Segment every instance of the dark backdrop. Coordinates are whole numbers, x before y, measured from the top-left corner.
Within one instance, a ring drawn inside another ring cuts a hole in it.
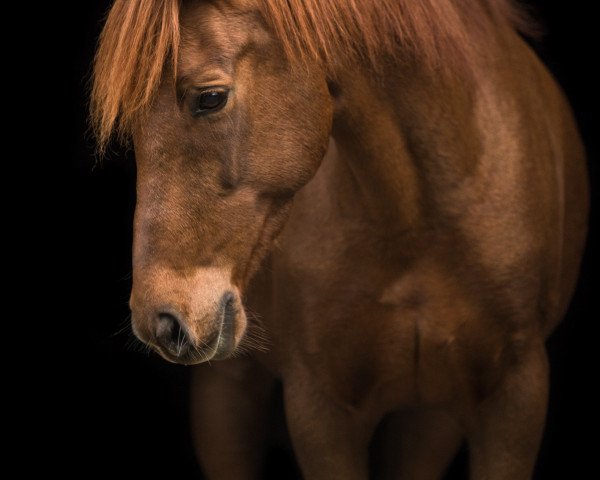
[[[74,448],[69,454],[89,472],[110,475],[128,475],[132,478],[170,478],[200,475],[193,458],[187,429],[188,393],[186,368],[172,365],[133,347],[129,336],[127,303],[130,286],[130,264],[131,224],[135,198],[133,155],[116,147],[100,167],[96,166],[92,140],[86,133],[86,85],[94,47],[109,0],[75,2],[70,7],[73,20],[63,32],[72,62],[68,71],[72,110],[70,171],[72,178],[69,202],[74,232],[70,254],[75,271],[69,275],[66,288],[75,300],[70,330],[76,333],[80,349],[66,370],[73,393],[68,404],[69,416],[75,427]],[[598,318],[592,318],[592,259],[597,241],[597,215],[593,213],[591,234],[580,283],[567,319],[548,342],[553,370],[549,416],[538,469],[538,478],[585,478],[595,470],[594,446],[583,435],[595,433],[591,425],[594,403],[591,392],[598,377],[594,369],[593,324]],[[591,107],[593,77],[588,66],[597,61],[597,44],[592,22],[592,1],[529,1],[536,9],[547,34],[534,46],[564,88],[573,106],[588,149],[593,191],[598,179],[598,147],[596,113]],[[274,478],[289,478],[284,452],[274,451],[270,458]],[[454,470],[460,472],[461,466],[459,461]]]

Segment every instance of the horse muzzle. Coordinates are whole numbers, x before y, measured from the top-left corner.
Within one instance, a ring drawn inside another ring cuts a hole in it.
[[[212,279],[202,278],[203,287],[187,277],[182,279],[170,278],[165,281],[165,272],[160,275],[161,281],[145,281],[141,284],[145,288],[139,289],[135,281],[131,301],[133,331],[140,340],[150,346],[168,361],[187,365],[228,358],[239,344],[246,326],[246,318],[239,293],[236,288],[229,285],[219,288],[221,282]],[[168,288],[161,288],[162,284]]]

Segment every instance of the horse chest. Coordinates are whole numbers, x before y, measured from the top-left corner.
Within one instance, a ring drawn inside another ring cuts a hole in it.
[[[477,378],[494,378],[488,371],[497,369],[502,363],[502,332],[490,329],[476,303],[471,301],[458,282],[433,261],[420,261],[407,270],[392,275],[380,266],[366,265],[354,276],[341,265],[332,271],[309,267],[280,273],[280,281],[285,280],[278,290],[274,330],[276,344],[285,346],[280,350],[279,359],[288,375],[293,376],[300,370],[332,395],[353,406],[377,403],[381,409],[393,405],[423,403],[434,404],[452,401],[463,394],[486,389]],[[337,281],[327,272],[337,271]]]

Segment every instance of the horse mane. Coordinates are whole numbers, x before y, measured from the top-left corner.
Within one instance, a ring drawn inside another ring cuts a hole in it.
[[[527,18],[513,0],[257,0],[261,13],[281,43],[290,60],[317,59],[327,69],[345,62],[362,59],[375,66],[388,56],[411,55],[430,67],[467,65],[476,53],[477,47],[493,25],[506,24],[527,31]],[[134,120],[150,105],[159,84],[165,65],[169,62],[176,68],[180,36],[179,27],[180,0],[115,0],[102,31],[94,64],[90,109],[92,125],[102,151],[115,131],[122,140],[129,136]]]

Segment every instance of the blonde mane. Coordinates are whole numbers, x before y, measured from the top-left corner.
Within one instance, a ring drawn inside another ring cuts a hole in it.
[[[291,60],[312,58],[320,61],[326,68],[361,58],[375,65],[387,56],[412,55],[430,66],[467,64],[493,24],[508,24],[521,29],[527,25],[525,16],[512,0],[346,0],[258,0],[260,10]],[[115,0],[101,35],[94,65],[91,99],[91,120],[101,151],[115,132],[122,139],[127,137],[136,118],[148,108],[158,87],[165,64],[169,62],[176,67],[179,44],[179,16],[181,0]]]

